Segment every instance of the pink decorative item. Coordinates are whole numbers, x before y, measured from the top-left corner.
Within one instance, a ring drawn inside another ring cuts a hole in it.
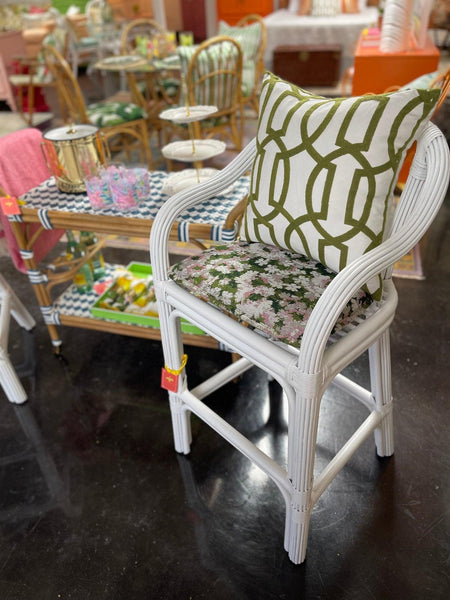
[[[135,209],[142,201],[148,198],[150,189],[150,183],[148,170],[143,167],[128,167],[113,165],[100,169],[99,172],[86,178],[85,181],[86,188],[92,207],[98,209],[108,207],[112,207],[124,212]]]
[[[85,178],[84,181],[86,189],[91,205],[94,209],[100,209],[112,205],[111,193],[110,192],[108,176],[105,169],[102,169],[99,173],[91,175]]]

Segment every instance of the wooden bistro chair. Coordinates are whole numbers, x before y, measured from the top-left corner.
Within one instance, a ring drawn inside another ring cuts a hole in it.
[[[183,46],[178,48],[181,64],[181,69],[186,82],[185,91],[189,105],[208,105],[217,107],[218,111],[208,118],[192,123],[196,139],[218,138],[231,144],[234,149],[241,150],[243,134],[242,119],[242,52],[239,43],[227,36],[216,36],[205,41],[197,47]],[[166,122],[166,141],[175,136],[185,138],[189,137],[187,126]],[[241,122],[238,126],[238,117],[241,116]]]
[[[130,148],[120,133],[123,126],[136,129],[142,141],[139,145],[141,161],[148,164],[150,170],[152,166],[152,159],[149,145],[146,121],[146,114],[142,108],[133,103],[117,101],[104,101],[86,105],[79,85],[68,63],[54,47],[46,45],[42,48],[45,60],[57,84],[58,94],[64,121],[69,124],[76,123],[86,123],[97,126],[101,132],[106,132],[110,135],[117,133],[117,143],[110,145],[114,151],[124,150],[129,155]]]
[[[123,27],[121,35],[121,54],[128,54],[140,53],[147,55],[147,43],[152,42],[157,38],[161,39],[165,37],[166,31],[163,26],[154,20],[149,18],[140,18],[131,21]]]
[[[264,72],[264,56],[267,40],[267,29],[263,18],[256,14],[249,14],[240,19],[235,26],[231,26],[222,21],[219,22],[218,35],[226,35],[231,37],[237,41],[241,46],[243,57],[242,84],[243,104],[253,110],[256,115],[258,115],[260,90]]]
[[[78,70],[81,65],[88,64],[88,72],[91,71],[93,63],[101,57],[101,53],[99,50],[99,40],[95,37],[89,36],[88,25],[88,19],[86,14],[79,13],[72,15],[65,15],[64,20],[68,38],[67,51],[67,58],[70,64],[75,77],[78,77]]]
[[[147,70],[136,71],[128,70],[126,74],[127,84],[134,102],[146,110],[149,131],[157,130],[161,134],[162,125],[158,117],[159,113],[167,107],[178,103],[180,86],[179,77],[179,70],[151,68]],[[170,48],[166,30],[157,22],[150,18],[138,18],[125,25],[121,34],[120,46],[122,55],[139,54],[147,58],[161,59],[166,57],[171,51],[175,51],[175,47]]]
[[[16,58],[17,72],[9,76],[9,80],[17,95],[17,102],[19,111],[25,119],[28,125],[32,126],[36,108],[35,103],[35,90],[50,87],[55,87],[55,82],[46,65],[41,51],[35,56],[20,56]],[[67,51],[67,38],[66,31],[60,27],[55,27],[53,31],[47,34],[44,38],[42,44],[54,45],[64,57]]]
[[[232,162],[207,182],[172,196],[160,210],[151,229],[150,250],[165,362],[165,386],[168,390],[176,452],[189,454],[191,441],[190,412],[194,413],[245,455],[275,483],[284,499],[286,511],[284,546],[295,564],[305,559],[309,524],[313,507],[332,480],[373,432],[378,456],[391,456],[394,450],[389,331],[396,312],[397,294],[391,277],[393,265],[420,240],[432,222],[445,197],[450,175],[449,149],[444,136],[429,120],[439,92],[406,90],[386,95],[334,99],[314,96],[270,74],[263,81],[257,135]],[[208,395],[256,365],[282,386],[288,401],[287,464],[279,464],[274,457],[260,449],[203,401]],[[206,250],[169,267],[169,231],[181,213],[235,183],[250,168],[251,174],[250,191],[238,241]],[[319,475],[313,472],[321,398],[331,382],[361,403],[370,414]],[[197,386],[190,389],[184,366],[186,362],[180,331],[180,317],[192,323],[242,357]],[[417,136],[417,152],[404,190],[397,207],[391,202],[396,179],[404,154]],[[370,363],[370,389],[342,375],[341,371],[367,350]],[[393,208],[393,220],[384,220]],[[320,511],[311,518],[320,521]]]

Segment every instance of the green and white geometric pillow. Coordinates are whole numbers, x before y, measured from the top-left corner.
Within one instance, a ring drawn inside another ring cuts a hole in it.
[[[387,212],[398,174],[407,150],[425,125],[439,97],[440,91],[410,89],[386,94],[344,98],[326,98],[314,95],[269,73],[264,79],[261,96],[257,136],[257,151],[252,170],[250,191],[240,236],[247,241],[265,242],[308,256],[337,272],[358,257],[380,244],[383,238]],[[381,298],[381,278],[367,283],[370,292],[375,299]]]
[[[242,87],[242,92],[244,97],[250,95],[255,85],[256,58],[258,53],[261,39],[261,26],[258,22],[250,24],[244,27],[229,26],[225,21],[219,21],[218,31],[218,35],[226,35],[238,42],[241,48],[243,56]]]

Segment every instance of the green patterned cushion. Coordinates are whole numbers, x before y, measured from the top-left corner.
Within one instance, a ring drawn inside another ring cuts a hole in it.
[[[225,35],[231,37],[240,44],[243,56],[242,89],[242,93],[246,96],[250,95],[255,85],[255,81],[256,59],[261,39],[261,27],[259,23],[253,23],[243,27],[230,26],[225,21],[219,21],[218,35]]]
[[[309,317],[319,298],[336,274],[315,261],[280,248],[258,243],[237,243],[216,247],[184,260],[171,267],[170,278],[196,296],[264,333],[270,338],[298,347]],[[370,295],[360,291],[347,305],[336,323],[334,331],[341,329],[365,310],[372,302]]]
[[[122,102],[100,102],[92,104],[87,107],[87,111],[90,122],[98,127],[104,127],[117,125],[136,120],[141,118],[145,118],[146,114],[144,110],[138,106],[132,103]]]
[[[274,244],[311,257],[335,271],[339,271],[356,258],[380,244],[383,238],[386,214],[397,176],[406,152],[431,114],[439,96],[439,90],[406,90],[387,94],[345,98],[326,98],[315,96],[269,73],[263,81],[257,136],[257,153],[252,170],[250,194],[240,235],[247,240]],[[381,278],[367,283],[376,300],[381,297]]]

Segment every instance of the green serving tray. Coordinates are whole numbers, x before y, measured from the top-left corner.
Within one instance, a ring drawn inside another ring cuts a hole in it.
[[[110,286],[91,307],[91,314],[96,317],[148,327],[155,328],[159,328],[160,325],[158,317],[128,313],[101,308],[100,305],[114,284]],[[146,263],[132,262],[125,268],[132,273],[134,277],[140,277],[144,278],[152,274],[152,269],[151,265]],[[184,333],[199,335],[206,335],[202,330],[181,318],[181,328]]]

